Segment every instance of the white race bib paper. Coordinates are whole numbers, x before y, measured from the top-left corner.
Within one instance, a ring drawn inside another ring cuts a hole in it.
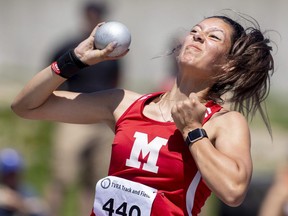
[[[96,216],[115,216],[119,215],[134,216],[149,216],[151,212],[152,205],[157,194],[157,190],[148,186],[128,180],[121,178],[113,176],[108,176],[98,181],[96,185],[96,190],[94,204],[94,212]]]

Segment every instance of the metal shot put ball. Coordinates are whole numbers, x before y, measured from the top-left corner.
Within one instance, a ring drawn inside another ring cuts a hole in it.
[[[121,55],[124,52],[129,48],[131,41],[131,35],[127,27],[123,24],[119,22],[111,21],[106,23],[105,23],[98,28],[95,34],[94,40],[95,46],[98,49],[103,49],[110,43],[114,41],[118,42],[116,48],[107,56],[113,57]]]

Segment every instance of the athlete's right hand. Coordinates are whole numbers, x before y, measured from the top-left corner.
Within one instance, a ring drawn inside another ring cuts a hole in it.
[[[117,44],[118,43],[112,42],[103,49],[102,50],[96,49],[95,50],[94,41],[94,37],[97,30],[100,26],[104,24],[104,22],[102,22],[97,25],[93,30],[89,37],[78,45],[74,50],[75,53],[78,58],[84,63],[89,65],[93,65],[106,60],[113,60],[118,59],[122,57],[127,54],[129,50],[118,56],[114,57],[107,56],[116,48]]]
[[[190,93],[189,97],[187,97],[187,99],[178,102],[173,106],[171,111],[172,117],[178,129],[182,134],[184,139],[186,139],[188,132],[197,128],[201,128],[202,127],[202,123],[205,115],[206,109],[205,105],[201,103],[196,93]]]

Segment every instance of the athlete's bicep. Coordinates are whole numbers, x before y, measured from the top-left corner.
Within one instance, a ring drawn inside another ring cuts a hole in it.
[[[36,109],[30,111],[28,118],[35,119],[40,119],[60,122],[81,124],[98,123],[98,122],[113,121],[113,107],[117,107],[117,103],[121,102],[122,98],[117,98],[119,94],[116,92],[122,90],[108,90],[106,91],[101,91],[93,93],[78,93],[63,91],[55,91],[47,100],[44,104],[40,106]]]
[[[78,110],[85,110],[85,113],[82,113],[81,119],[77,121],[83,120],[87,123],[103,122],[109,125],[113,131],[116,122],[134,101],[138,99],[141,95],[137,93],[129,91],[122,89],[111,89],[109,90],[101,91],[93,93],[87,94],[82,94],[78,96],[74,99],[79,102],[75,104],[80,107],[74,111],[78,112]]]
[[[217,137],[215,141],[215,147],[221,152],[235,161],[239,169],[243,171],[243,176],[247,181],[250,180],[252,170],[251,149],[251,144],[249,127],[246,120],[240,113],[236,112],[228,112],[222,116],[223,121],[221,121],[221,125],[217,133]]]

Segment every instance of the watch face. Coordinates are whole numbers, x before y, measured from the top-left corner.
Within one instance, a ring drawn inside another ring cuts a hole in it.
[[[197,129],[190,131],[188,134],[186,141],[186,142],[189,146],[190,144],[195,142],[203,138],[203,137],[207,137],[206,131],[205,130],[201,128],[197,128]]]

